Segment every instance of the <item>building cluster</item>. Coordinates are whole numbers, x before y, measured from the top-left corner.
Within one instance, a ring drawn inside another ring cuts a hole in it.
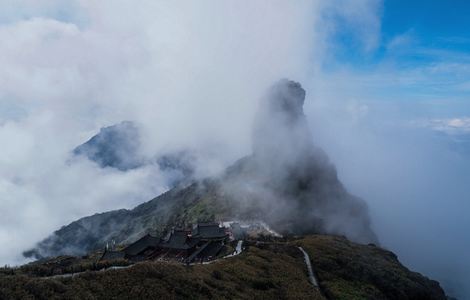
[[[216,223],[198,223],[191,228],[179,229],[172,229],[166,237],[161,239],[148,234],[119,251],[106,249],[101,259],[102,260],[128,259],[133,261],[152,260],[160,260],[164,261],[171,260],[186,263],[210,261],[216,258],[222,250],[227,242],[234,238],[230,227],[223,227]]]
[[[100,260],[106,260],[127,259],[135,262],[146,260],[175,261],[184,263],[205,262],[216,259],[223,252],[228,255],[232,254],[224,250],[228,242],[236,240],[244,240],[247,238],[257,238],[261,236],[271,236],[280,237],[282,236],[270,229],[266,223],[258,221],[252,222],[229,221],[220,223],[199,223],[189,228],[177,229],[173,229],[163,238],[158,238],[148,234],[133,243],[118,251],[112,249],[106,248]]]

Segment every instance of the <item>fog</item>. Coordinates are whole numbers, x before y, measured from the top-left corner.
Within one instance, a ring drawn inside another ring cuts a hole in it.
[[[303,65],[309,62],[316,36],[311,28],[318,18],[317,3],[309,2],[299,6],[278,1],[266,8],[266,2],[220,3],[210,1],[195,3],[145,1],[138,6],[130,2],[82,1],[68,5],[46,0],[42,6],[26,0],[15,5],[4,3],[12,12],[0,28],[0,39],[9,42],[0,48],[2,70],[0,79],[1,93],[0,138],[2,142],[0,163],[2,211],[0,235],[5,244],[0,253],[2,263],[21,263],[21,249],[29,248],[56,229],[80,217],[102,211],[123,207],[132,207],[163,192],[167,187],[158,166],[150,165],[124,172],[111,168],[102,168],[84,158],[71,159],[73,149],[86,141],[103,127],[129,120],[136,122],[142,130],[140,138],[142,154],[148,156],[189,147],[201,155],[198,173],[201,177],[222,170],[227,164],[249,152],[251,123],[259,97],[270,84],[282,76],[306,78],[310,70]]]
[[[234,211],[241,210],[240,218],[256,218],[266,222],[281,234],[294,234],[298,235],[316,233],[346,236],[349,240],[361,243],[378,243],[377,237],[371,229],[367,205],[362,199],[350,195],[338,179],[335,167],[322,149],[315,145],[304,112],[306,92],[298,82],[282,79],[271,86],[261,100],[254,121],[252,139],[252,154],[241,159],[229,167],[223,178],[223,195],[228,195],[231,200],[236,202]]]
[[[420,106],[420,117],[429,121],[410,121],[409,105],[385,101],[374,101],[374,96],[366,95],[368,89],[354,94],[355,99],[351,99],[350,82],[343,87],[343,99],[324,91],[316,91],[321,95],[307,113],[310,117],[312,131],[317,143],[321,145],[336,165],[340,179],[353,194],[362,196],[368,203],[375,231],[383,247],[393,250],[406,266],[440,282],[448,294],[465,300],[469,297],[470,259],[469,253],[470,239],[466,230],[470,224],[467,214],[470,204],[468,200],[470,173],[469,149],[467,145],[469,138],[464,119],[429,120],[433,107]],[[328,88],[345,78],[341,76],[322,83]],[[356,88],[361,89],[361,83],[355,81]],[[457,123],[461,126],[450,126]]]
[[[408,267],[440,281],[448,293],[464,298],[470,294],[468,283],[470,265],[467,211],[470,173],[469,152],[457,152],[452,146],[455,135],[437,135],[435,128],[427,123],[428,113],[416,114],[426,120],[419,126],[402,99],[382,101],[366,82],[377,84],[379,73],[364,77],[354,71],[325,71],[322,65],[332,61],[331,51],[337,47],[333,36],[345,23],[362,52],[367,53],[376,47],[379,39],[381,2],[364,0],[286,2],[282,1],[142,1],[137,5],[130,1],[25,1],[0,1],[5,10],[0,15],[0,39],[7,42],[0,47],[0,170],[0,264],[24,263],[21,253],[60,227],[80,217],[111,209],[132,207],[167,190],[165,174],[153,163],[127,171],[102,167],[82,157],[71,159],[73,149],[88,140],[103,127],[129,120],[136,122],[141,128],[141,151],[147,156],[190,148],[199,154],[197,172],[200,177],[215,174],[251,151],[251,130],[260,99],[267,88],[282,77],[300,81],[307,92],[305,111],[314,144],[324,149],[337,169],[339,177],[349,192],[362,198],[368,203],[374,230],[383,246],[395,252]],[[398,72],[387,68],[385,76],[400,76]]]

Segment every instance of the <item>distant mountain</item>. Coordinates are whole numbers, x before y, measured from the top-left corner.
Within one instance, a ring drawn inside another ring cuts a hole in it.
[[[72,152],[76,155],[82,155],[95,162],[102,167],[109,167],[116,168],[123,171],[136,168],[143,164],[143,157],[139,154],[140,142],[140,136],[138,128],[133,122],[125,121],[118,124],[107,127],[101,128],[100,132],[83,144],[75,148]]]
[[[194,162],[195,158],[192,152],[188,150],[181,150],[165,153],[151,157],[145,157],[141,152],[141,138],[139,126],[131,121],[124,121],[117,124],[101,128],[100,131],[86,142],[78,146],[73,150],[73,154],[77,156],[83,156],[99,165],[102,168],[108,167],[117,169],[121,171],[126,171],[141,167],[148,164],[157,164],[167,180],[168,186],[173,187],[182,183],[190,181],[194,174],[195,170]]]
[[[303,112],[305,91],[298,83],[287,80],[281,80],[270,89],[266,97],[262,100],[253,131],[253,154],[239,160],[218,177],[197,181],[187,186],[181,185],[154,199],[131,210],[119,210],[95,215],[81,219],[61,228],[34,248],[25,252],[26,256],[40,257],[64,254],[82,254],[92,250],[102,248],[107,241],[114,240],[118,243],[128,243],[149,232],[159,235],[172,226],[204,221],[236,219],[243,220],[255,219],[264,221],[276,230],[286,234],[300,234],[323,233],[343,235],[354,241],[365,243],[372,242],[377,243],[377,238],[371,228],[366,203],[360,199],[348,193],[338,179],[334,166],[330,163],[326,154],[314,145]],[[114,129],[107,129],[105,135],[113,138],[97,138],[88,145],[103,145],[103,141],[120,141],[121,134],[116,134]],[[120,156],[111,152],[104,161],[121,164]],[[129,124],[120,127],[125,133],[135,137],[133,126]],[[163,159],[162,166],[173,166],[172,159]],[[109,153],[104,150],[90,153],[101,153]],[[131,154],[133,147],[125,147]]]

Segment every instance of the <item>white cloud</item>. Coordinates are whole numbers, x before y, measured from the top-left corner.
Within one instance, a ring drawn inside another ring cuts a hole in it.
[[[383,6],[383,1],[375,0],[338,0],[336,1],[328,1],[326,5],[328,9],[326,15],[335,18],[336,22],[329,24],[322,24],[322,29],[328,29],[328,25],[332,31],[347,32],[356,37],[356,41],[358,41],[364,51],[369,52],[376,50],[380,43],[381,17]]]
[[[398,52],[403,49],[407,49],[408,50],[412,45],[416,43],[413,30],[410,30],[402,34],[395,36],[388,42],[386,47],[389,52]]]
[[[0,39],[7,42],[0,47],[0,109],[0,202],[0,235],[2,243],[10,245],[0,250],[0,263],[14,263],[20,261],[20,252],[61,226],[82,216],[106,210],[132,206],[155,196],[165,188],[158,169],[150,166],[127,172],[99,168],[85,160],[70,161],[70,151],[103,126],[134,119],[144,127],[144,150],[152,154],[160,150],[188,146],[203,150],[209,158],[204,165],[206,174],[249,151],[251,119],[257,106],[257,99],[268,85],[283,76],[306,81],[309,75],[311,58],[322,45],[313,28],[319,14],[319,2],[288,3],[284,1],[201,1],[197,2],[163,1],[142,1],[137,5],[130,1],[80,1],[79,16],[57,1],[43,1],[41,6],[34,1],[24,1],[8,6],[9,12],[0,24]],[[29,236],[21,240],[17,236]]]
[[[419,127],[429,128],[433,130],[441,132],[452,135],[469,134],[470,132],[470,117],[463,117],[461,118],[437,119],[425,120],[413,121],[412,124]]]

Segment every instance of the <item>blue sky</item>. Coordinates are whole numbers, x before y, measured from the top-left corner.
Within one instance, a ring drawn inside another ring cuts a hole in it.
[[[465,0],[450,0],[446,1],[442,0],[438,1],[434,0],[429,1],[423,0],[406,1],[400,0],[386,0],[384,4],[382,27],[385,39],[390,39],[404,32],[411,30],[417,35],[422,43],[426,46],[459,51],[470,51],[470,34],[469,30],[470,26],[470,2]]]
[[[366,55],[348,34],[349,30],[340,30],[337,37],[346,49],[344,53],[339,53],[344,60],[353,63],[377,63],[386,57],[389,44],[398,37],[406,35],[417,49],[423,48],[468,54],[470,50],[470,6],[470,2],[465,0],[435,1],[416,0],[412,1],[394,0],[384,0],[381,10],[381,34],[379,47]],[[439,54],[429,52],[429,56],[419,55],[419,51],[415,51],[414,55],[405,55],[398,58],[404,62],[417,63],[431,61]]]
[[[380,22],[380,30],[375,47],[366,49],[356,37],[357,28],[353,28],[347,23],[338,22],[339,26],[333,38],[333,58],[325,62],[324,68],[335,72],[346,70],[358,79],[359,84],[365,83],[363,88],[367,91],[368,101],[391,101],[402,107],[400,114],[404,118],[458,118],[470,115],[470,23],[470,1],[459,0],[445,1],[431,1],[417,0],[413,1],[385,0],[379,8]]]
[[[451,295],[458,295],[464,299],[470,299],[469,266],[462,266],[470,260],[459,249],[468,247],[470,241],[465,233],[469,226],[467,213],[470,208],[468,197],[468,183],[470,173],[470,1],[460,0],[423,1],[385,0],[377,10],[380,17],[380,29],[377,33],[377,42],[375,47],[366,48],[356,34],[358,28],[340,20],[331,47],[333,55],[322,66],[331,76],[327,90],[342,91],[342,99],[353,98],[365,116],[359,131],[340,136],[326,135],[324,145],[341,145],[328,150],[340,167],[340,172],[350,188],[367,199],[372,199],[371,208],[376,216],[375,223],[382,236],[389,235],[390,239],[384,243],[399,253],[400,259],[413,268],[440,279]],[[354,164],[371,166],[364,176],[359,175]],[[388,166],[377,161],[375,156],[392,163]],[[382,183],[373,183],[376,178],[388,178]],[[358,164],[362,153],[366,153],[364,161]],[[366,138],[375,133],[376,140]],[[387,191],[391,196],[385,201]],[[438,261],[446,261],[440,267]],[[380,186],[375,193],[375,186]]]

